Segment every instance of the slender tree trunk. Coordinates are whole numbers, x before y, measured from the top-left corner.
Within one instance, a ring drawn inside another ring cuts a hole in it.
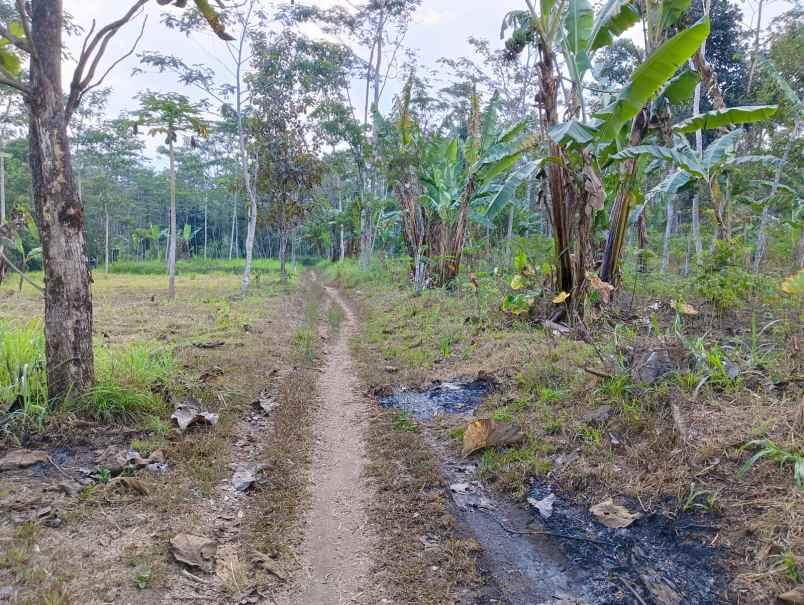
[[[32,44],[37,56],[31,61],[30,74],[31,87],[37,93],[26,98],[30,116],[30,156],[35,214],[43,249],[45,292],[45,333],[48,394],[51,399],[78,396],[88,391],[94,383],[94,363],[92,342],[93,314],[82,206],[73,171],[62,84],[62,55],[63,9],[61,0],[33,0],[31,4]]]
[[[767,230],[770,217],[770,204],[777,193],[780,183],[782,168],[788,162],[789,156],[793,143],[798,139],[800,127],[800,121],[796,120],[792,137],[789,139],[784,151],[782,161],[776,167],[773,183],[769,197],[764,205],[758,232],[755,254],[753,261],[753,269],[754,273],[758,273],[762,260],[767,248]]]
[[[663,243],[663,249],[661,267],[661,272],[667,272],[669,266],[670,244],[670,240],[673,231],[674,217],[674,203],[673,196],[667,196],[667,201],[666,214],[667,220]]]
[[[172,138],[169,140],[170,178],[170,208],[168,246],[167,252],[168,290],[168,297],[172,302],[176,297],[175,284],[177,241],[177,223],[176,192],[176,177],[175,154],[174,144]]]
[[[291,272],[295,274],[296,273],[297,257],[297,244],[296,229],[294,228],[291,233]]]
[[[278,249],[280,266],[280,282],[283,284],[287,282],[286,258],[287,246],[287,235],[283,227],[279,234],[279,251]]]
[[[257,194],[252,180],[248,161],[245,129],[243,121],[242,94],[242,69],[245,45],[248,33],[248,25],[254,6],[254,0],[251,0],[239,42],[236,75],[236,100],[238,139],[241,165],[245,188],[251,202],[247,235],[245,246],[246,259],[241,286],[241,294],[245,295],[248,290],[253,257],[253,251],[256,233],[257,217]]]
[[[6,223],[6,198],[5,175],[5,143],[4,139],[0,139],[0,226]],[[2,284],[5,274],[6,268],[4,259],[2,257],[4,254],[4,246],[0,243],[0,284]]]
[[[108,208],[108,204],[104,204],[105,224],[105,253],[104,270],[105,274],[109,274],[110,254],[110,217]]]
[[[509,209],[507,225],[506,242],[506,258],[509,262],[512,257],[513,224],[514,222],[514,205],[510,203]]]
[[[208,256],[208,194],[205,190],[204,216],[204,259],[207,260]]]
[[[236,190],[233,202],[233,209],[232,218],[230,239],[229,254],[229,260],[232,260],[233,256],[233,252],[236,244],[235,240],[236,238],[237,211],[238,197],[237,191]]]
[[[344,226],[341,222],[340,229],[340,262],[343,262],[345,257],[345,247]],[[343,213],[343,206],[342,197],[339,192],[338,201],[338,207],[339,213]]]
[[[749,96],[751,92],[755,75],[756,64],[759,53],[762,15],[764,0],[759,0],[758,9],[757,23],[754,35],[754,41],[748,81],[746,89],[746,96]]]

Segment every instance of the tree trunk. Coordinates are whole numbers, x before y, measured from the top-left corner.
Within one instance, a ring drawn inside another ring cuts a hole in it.
[[[248,163],[245,128],[243,122],[242,95],[242,69],[245,43],[248,33],[248,27],[243,27],[239,44],[236,73],[236,98],[238,138],[241,166],[245,188],[251,202],[249,215],[249,219],[245,249],[246,258],[241,287],[241,295],[245,295],[248,290],[253,257],[253,251],[256,234],[257,214],[257,198]],[[254,6],[253,0],[249,6],[248,15],[245,22],[248,23]]]
[[[749,96],[751,92],[755,74],[757,60],[759,53],[762,15],[764,0],[759,0],[758,7],[757,25],[754,34],[754,38],[753,49],[748,81],[746,89],[746,96]]]
[[[279,234],[279,250],[278,250],[280,266],[280,283],[285,284],[287,281],[286,258],[287,240],[287,235],[283,228]]]
[[[753,261],[753,269],[754,273],[758,273],[762,259],[766,251],[767,245],[767,228],[770,217],[770,204],[773,197],[777,194],[780,182],[783,165],[787,163],[792,145],[798,139],[800,127],[800,121],[796,120],[792,137],[788,141],[781,161],[776,167],[773,184],[769,197],[764,206],[758,232],[755,254]]]
[[[208,256],[208,194],[205,190],[204,216],[204,259],[207,260]]]
[[[176,176],[175,155],[174,145],[172,137],[169,142],[170,176],[170,206],[169,229],[167,256],[167,268],[169,281],[168,288],[168,297],[172,302],[176,297],[175,284],[177,241]]]
[[[506,243],[506,259],[510,262],[512,255],[513,224],[514,222],[514,207],[513,203],[509,205],[509,211],[507,224]]]
[[[611,210],[609,232],[604,254],[600,277],[604,281],[612,284],[617,280],[619,260],[622,253],[623,243],[627,229],[629,212],[634,195],[633,184],[636,174],[638,159],[634,158],[624,161],[620,172],[621,180],[619,191]],[[629,141],[630,146],[639,145],[648,127],[648,118],[647,111],[644,107],[635,118],[631,130]]]
[[[670,239],[672,235],[674,218],[674,203],[673,196],[667,196],[667,203],[666,212],[667,222],[664,236],[662,257],[661,266],[661,272],[663,273],[667,272],[669,267],[670,245]]]
[[[6,201],[5,178],[5,141],[0,138],[0,226],[6,223]],[[4,246],[0,243],[0,284],[2,284],[5,274],[6,267],[4,259],[2,257],[4,254]]]
[[[233,252],[236,244],[236,232],[237,216],[237,212],[238,196],[236,191],[233,202],[233,209],[231,229],[230,237],[229,256],[229,260],[232,260],[233,256]]]
[[[110,217],[108,208],[108,204],[104,204],[105,222],[105,251],[104,270],[105,274],[109,274],[110,250]]]
[[[550,161],[546,169],[552,216],[552,227],[558,274],[558,282],[557,286],[560,290],[571,294],[573,290],[573,279],[570,244],[570,225],[565,198],[565,177],[564,168],[555,161]],[[544,108],[544,131],[548,132],[549,128],[559,122],[558,107],[558,90],[557,71],[552,50],[540,44],[539,49],[540,57],[539,61],[541,90],[540,98]],[[548,139],[548,155],[556,159],[562,157],[562,150],[552,139]]]
[[[43,248],[45,292],[45,331],[48,396],[53,399],[82,395],[92,387],[94,380],[94,362],[92,342],[93,318],[82,203],[78,193],[73,171],[62,85],[62,54],[63,8],[61,0],[33,0],[31,4],[32,42],[37,58],[31,61],[30,73],[31,87],[37,93],[26,98],[30,115],[30,156],[35,214]]]

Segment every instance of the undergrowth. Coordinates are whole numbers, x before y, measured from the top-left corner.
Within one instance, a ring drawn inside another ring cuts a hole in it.
[[[89,419],[106,423],[130,423],[164,415],[167,410],[164,392],[170,389],[176,370],[176,363],[171,353],[150,343],[133,343],[121,348],[95,347],[96,384],[87,394],[74,398],[68,398],[60,409],[48,401],[46,382],[45,347],[43,330],[40,322],[34,321],[22,325],[0,322],[0,424],[9,432],[15,429],[42,430],[49,416],[57,410],[74,413]]]

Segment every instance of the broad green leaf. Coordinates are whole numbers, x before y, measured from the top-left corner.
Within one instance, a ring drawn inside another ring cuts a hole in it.
[[[587,53],[587,49],[590,43],[594,17],[594,12],[590,0],[570,0],[564,20],[565,37],[567,46],[575,63],[579,78],[590,66],[590,61]]]
[[[678,105],[687,101],[692,96],[697,85],[700,80],[700,76],[698,72],[687,69],[671,79],[659,96],[665,97],[671,104]]]
[[[515,198],[516,192],[519,186],[528,179],[541,164],[541,161],[527,163],[523,167],[509,175],[501,187],[493,193],[488,203],[485,214],[488,219],[492,220]]]
[[[785,293],[796,296],[804,296],[804,268],[796,273],[790,276],[783,281],[781,287]]]
[[[703,157],[703,164],[710,170],[723,161],[733,152],[739,139],[743,133],[742,129],[736,129],[717,138],[704,150]]]
[[[704,18],[691,27],[680,32],[663,44],[653,53],[635,70],[630,84],[620,93],[600,131],[600,136],[605,139],[613,138],[627,121],[634,117],[676,72],[697,50],[710,33],[710,22],[708,18]]]
[[[699,130],[712,129],[741,124],[751,123],[767,119],[775,114],[778,106],[746,106],[720,109],[700,114],[687,119],[673,126],[673,130],[680,133],[690,133]]]
[[[0,65],[3,68],[13,76],[17,76],[21,68],[21,61],[14,52],[1,48],[0,49]]]
[[[495,91],[487,107],[483,117],[483,122],[481,136],[481,149],[487,149],[491,146],[495,139],[495,135],[497,127],[497,109],[499,105],[500,97],[499,92]]]
[[[790,85],[781,75],[775,65],[766,58],[760,55],[758,58],[761,63],[770,77],[779,89],[785,98],[795,109],[799,115],[804,115],[804,104]]]
[[[661,20],[663,28],[667,28],[675,24],[686,11],[690,4],[690,0],[664,0],[661,4]]]
[[[731,166],[740,165],[750,163],[761,163],[775,167],[782,162],[782,159],[776,156],[770,155],[745,155],[727,159],[722,165]]]
[[[691,182],[691,176],[686,170],[677,170],[669,175],[650,191],[647,198],[652,199],[659,195],[674,195]]]
[[[674,163],[693,175],[705,179],[709,176],[706,169],[694,155],[675,149],[653,145],[640,145],[628,147],[610,157],[615,160],[621,160],[638,157],[644,155],[648,155]]]
[[[549,135],[558,145],[564,145],[570,141],[583,145],[593,140],[594,136],[594,130],[586,125],[576,120],[571,121],[554,125],[549,130]]]
[[[502,133],[498,139],[498,143],[503,144],[511,143],[521,134],[526,130],[529,125],[529,121],[525,119],[518,122]]]
[[[589,50],[592,51],[611,44],[615,38],[639,21],[641,16],[638,4],[630,0],[609,0],[595,18],[590,36],[590,43]]]

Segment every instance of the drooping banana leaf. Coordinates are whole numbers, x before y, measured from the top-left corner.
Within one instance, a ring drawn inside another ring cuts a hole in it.
[[[739,139],[743,133],[742,129],[736,129],[717,138],[704,150],[703,157],[703,163],[709,170],[721,162],[733,152]]]
[[[501,186],[492,194],[485,211],[485,217],[491,221],[514,199],[517,190],[521,184],[531,177],[534,172],[543,164],[542,160],[527,163],[518,170],[510,174]]]
[[[780,90],[785,99],[795,108],[799,116],[804,115],[804,104],[796,93],[785,79],[781,75],[773,63],[765,57],[760,56],[759,60],[766,72]]]
[[[592,66],[588,54],[588,50],[591,40],[592,29],[594,21],[594,12],[590,0],[570,0],[564,20],[564,26],[566,46],[570,54],[569,60],[574,62],[578,79],[582,78],[584,73]]]
[[[692,154],[675,149],[654,145],[641,145],[628,147],[613,155],[610,159],[621,160],[638,157],[644,155],[648,155],[671,162],[679,166],[691,174],[704,179],[708,178],[708,171],[704,165]]]
[[[593,51],[612,43],[614,39],[640,20],[641,15],[638,3],[631,0],[609,0],[603,7],[594,20],[590,38],[589,50]]]
[[[691,181],[691,175],[684,170],[677,170],[669,175],[651,190],[648,195],[648,199],[653,199],[659,195],[674,195],[688,185]]]
[[[594,129],[576,120],[553,125],[549,130],[548,134],[557,144],[562,145],[569,141],[573,141],[576,143],[583,145],[593,140],[594,136]]]
[[[704,18],[691,27],[680,32],[663,44],[653,53],[635,70],[630,84],[622,90],[614,104],[605,110],[606,112],[597,116],[605,120],[600,129],[600,136],[604,139],[612,139],[627,121],[634,117],[642,108],[665,84],[676,72],[697,50],[710,33],[710,22],[708,18]]]
[[[712,129],[735,125],[751,123],[767,119],[775,114],[778,106],[774,105],[767,105],[763,106],[747,106],[727,108],[711,111],[697,115],[682,121],[673,126],[674,131],[682,133],[690,133],[699,130]]]
[[[671,79],[659,95],[659,97],[665,97],[671,104],[678,105],[684,103],[692,96],[697,85],[700,80],[700,75],[698,72],[686,69]]]

